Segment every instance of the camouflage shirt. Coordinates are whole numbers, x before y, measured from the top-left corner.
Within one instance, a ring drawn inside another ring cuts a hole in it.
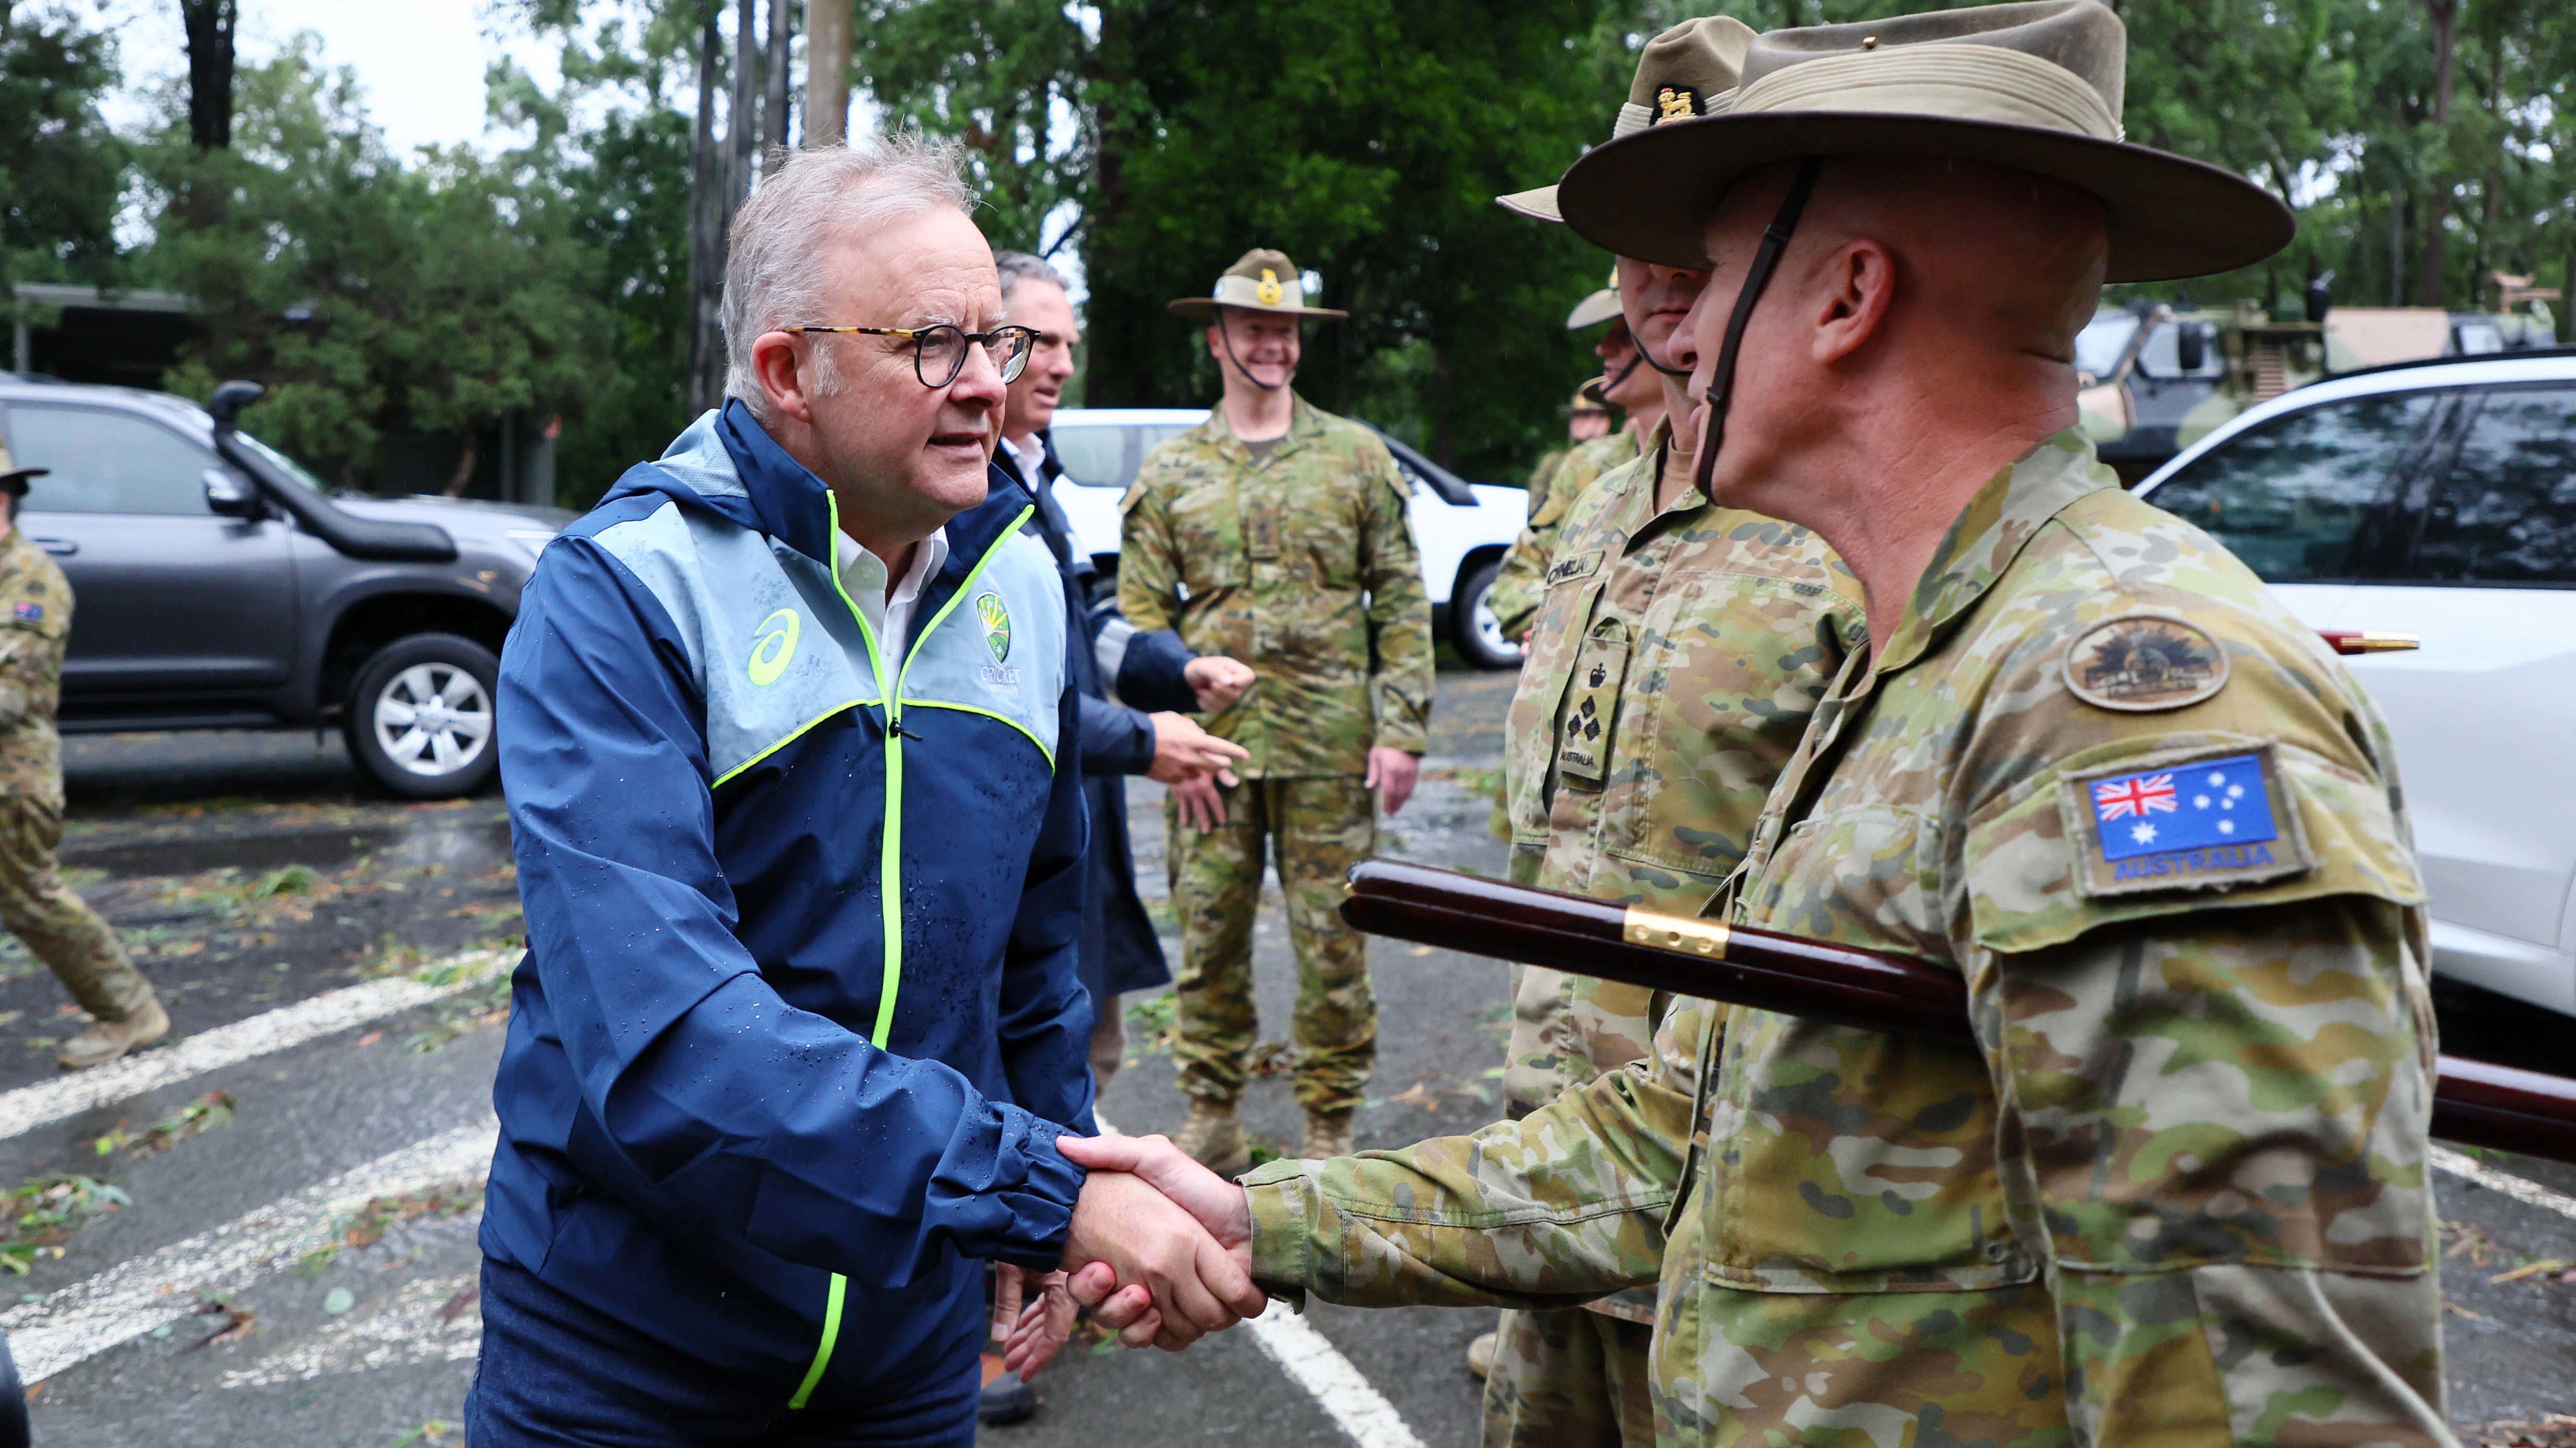
[[[1601,476],[1567,512],[1506,729],[1514,881],[1626,904],[1695,912],[1737,864],[1772,781],[1795,748],[1816,701],[1864,632],[1856,580],[1810,531],[1742,510],[1715,508],[1693,489],[1659,512],[1654,502],[1664,436],[1649,453]],[[1645,1055],[1670,998],[1637,986],[1538,967],[1517,970],[1505,1095],[1517,1114]],[[1631,1292],[1594,1305],[1613,1315],[1650,1322],[1652,1297]]]
[[[1528,521],[1498,569],[1488,602],[1507,638],[1516,636],[1528,623],[1539,604],[1544,572],[1554,552],[1559,531],[1575,502],[1608,472],[1640,457],[1641,445],[1635,432],[1625,427],[1569,449],[1543,479],[1533,475]]]
[[[1978,1046],[1956,1046],[1695,1003],[1667,1018],[1653,1058],[1477,1136],[1333,1164],[1281,1163],[1252,1175],[1257,1275],[1351,1301],[1541,1301],[1632,1284],[1660,1266],[1656,1410],[1683,1439],[1797,1441],[1830,1424],[1884,1438],[1913,1423],[2004,1445],[2149,1440],[2445,1443],[2427,1142],[2432,1044],[2421,897],[2383,721],[2331,654],[2239,563],[2200,532],[2115,489],[2079,436],[2064,434],[1997,475],[1952,527],[1876,663],[1848,662],[1767,805],[1734,893],[1740,922],[1917,955],[1962,971]]]
[[[1253,667],[1258,680],[1235,705],[1205,720],[1205,728],[1251,751],[1236,773],[1247,778],[1362,775],[1371,745],[1424,753],[1434,684],[1430,613],[1407,513],[1408,486],[1383,442],[1367,429],[1298,400],[1289,432],[1258,462],[1233,435],[1220,406],[1202,426],[1165,441],[1149,453],[1124,499],[1119,581],[1120,611],[1139,630],[1175,629],[1195,653],[1229,655]]]
[[[60,809],[63,797],[59,741],[54,724],[58,706],[62,666],[71,625],[72,593],[60,569],[42,549],[14,529],[0,545],[0,795],[45,800]]]

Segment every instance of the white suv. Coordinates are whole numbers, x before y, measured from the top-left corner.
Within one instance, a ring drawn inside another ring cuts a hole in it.
[[[2506,359],[2415,363],[2344,375],[2281,396],[2233,419],[2150,475],[2139,492],[2217,537],[2258,573],[2312,627],[2415,634],[2421,650],[2360,656],[2348,661],[2389,718],[2431,901],[2436,972],[2561,1013],[2576,1013],[2576,665],[2576,350]]]
[[[1526,521],[1527,495],[1521,488],[1466,483],[1404,444],[1380,432],[1412,486],[1409,512],[1432,606],[1445,614],[1447,631],[1461,656],[1481,668],[1517,667],[1521,656],[1517,643],[1504,638],[1487,602],[1497,567]],[[1050,430],[1061,462],[1073,486],[1056,490],[1080,547],[1091,554],[1104,574],[1114,574],[1120,539],[1119,501],[1150,449],[1168,437],[1200,425],[1208,415],[1204,409],[1067,409],[1054,414]]]

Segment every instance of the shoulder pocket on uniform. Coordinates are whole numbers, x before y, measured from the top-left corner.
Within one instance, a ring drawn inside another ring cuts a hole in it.
[[[2129,742],[2078,753],[2030,781],[1970,824],[1963,863],[1974,938],[1984,948],[2011,954],[2065,943],[2106,924],[2198,910],[2250,906],[2355,894],[2413,907],[2425,899],[2412,855],[2381,786],[2311,752],[2269,740],[2204,737],[2187,745],[2144,750]]]

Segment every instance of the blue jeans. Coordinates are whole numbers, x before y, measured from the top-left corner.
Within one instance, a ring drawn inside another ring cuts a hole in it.
[[[973,1448],[980,1361],[969,1353],[944,1377],[935,1375],[899,1398],[862,1404],[815,1405],[791,1412],[776,1392],[747,1393],[742,1385],[557,1292],[517,1267],[485,1260],[482,1271],[483,1338],[477,1372],[466,1403],[466,1438],[472,1448],[662,1448],[666,1445],[867,1445],[871,1448]],[[862,1346],[845,1336],[839,1350],[845,1354]]]

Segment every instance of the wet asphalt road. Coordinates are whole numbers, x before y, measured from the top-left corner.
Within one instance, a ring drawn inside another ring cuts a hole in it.
[[[333,737],[219,735],[76,738],[66,750],[73,808],[62,859],[165,993],[181,1033],[210,1043],[246,1039],[238,1059],[24,1126],[7,1104],[53,1080],[52,1046],[75,1026],[52,979],[0,936],[0,1094],[0,1189],[22,1193],[0,1238],[0,1307],[18,1348],[66,1362],[30,1392],[40,1444],[334,1443],[384,1448],[453,1444],[476,1339],[474,1229],[501,989],[458,964],[521,933],[500,800],[401,806],[365,794]],[[2441,1185],[2453,1418],[2464,1426],[2576,1412],[2576,1272],[2517,1270],[2576,1255],[2576,1220],[2446,1175]],[[1041,1415],[986,1440],[1035,1448],[1103,1442],[1347,1442],[1317,1401],[1240,1331],[1176,1358],[1075,1344],[1040,1381]],[[1377,1079],[1357,1125],[1361,1146],[1394,1146],[1491,1120],[1508,1006],[1504,966],[1382,941],[1373,947],[1383,1026]],[[1488,1313],[1423,1309],[1371,1313],[1317,1306],[1309,1319],[1431,1448],[1474,1442],[1478,1388],[1461,1363]],[[1509,677],[1446,673],[1422,795],[1387,831],[1390,853],[1492,873],[1503,859],[1485,824]],[[1173,1130],[1183,1114],[1150,1001],[1130,1011],[1131,1058],[1103,1099],[1103,1113],[1125,1131]],[[2447,1050],[2548,1064],[2567,1032],[2535,1032],[2526,1012],[2455,1000],[2446,1014]],[[1274,895],[1256,937],[1261,1005],[1270,1034],[1284,1034],[1294,973]],[[1292,1148],[1300,1123],[1284,1077],[1254,1082],[1246,1117],[1257,1140]],[[1161,893],[1161,792],[1139,780],[1130,792],[1143,880]],[[282,1016],[343,1000],[373,1002],[353,1024],[260,1050]],[[2496,1158],[2487,1165],[2576,1196],[2576,1170]]]

